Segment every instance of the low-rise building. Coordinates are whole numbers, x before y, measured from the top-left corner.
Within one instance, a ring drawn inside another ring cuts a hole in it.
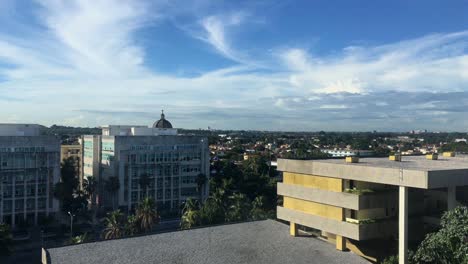
[[[30,225],[36,224],[42,219],[53,214],[58,211],[59,207],[58,201],[53,197],[53,189],[55,184],[59,181],[60,175],[60,142],[58,138],[54,136],[44,136],[40,135],[40,130],[41,126],[33,124],[0,124],[0,222],[5,222],[15,227],[23,223]]]
[[[283,172],[283,182],[278,184],[277,193],[283,197],[283,205],[277,208],[277,218],[290,222],[291,235],[297,235],[298,226],[304,226],[320,230],[323,237],[336,244],[338,250],[350,249],[375,261],[378,257],[378,248],[372,248],[373,245],[381,245],[384,240],[389,245],[397,237],[401,264],[405,264],[408,240],[420,241],[427,232],[426,228],[438,223],[443,212],[458,205],[457,199],[466,202],[467,198],[463,197],[468,185],[468,165],[465,157],[440,157],[437,161],[424,156],[404,156],[401,162],[389,160],[389,158],[374,158],[348,159],[352,164],[339,159],[304,161],[279,159],[278,170]]]

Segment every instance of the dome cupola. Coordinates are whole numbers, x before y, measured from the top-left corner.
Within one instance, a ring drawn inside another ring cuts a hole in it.
[[[164,110],[162,110],[161,116],[160,120],[156,121],[153,125],[153,128],[173,128],[171,123],[167,120],[165,118]]]

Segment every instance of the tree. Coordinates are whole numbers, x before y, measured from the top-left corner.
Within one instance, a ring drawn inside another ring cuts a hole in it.
[[[11,254],[12,237],[10,228],[7,224],[3,223],[1,223],[0,226],[0,256],[7,256]]]
[[[275,217],[272,215],[272,211],[267,211],[269,210],[265,209],[266,199],[264,196],[257,196],[252,203],[252,209],[250,213],[252,221],[253,220],[261,220],[266,219],[271,217]]]
[[[156,207],[154,200],[148,197],[145,197],[141,202],[138,207],[136,211],[136,216],[140,225],[141,230],[145,232],[149,231],[152,229],[153,225],[159,221],[159,217],[157,212]]]
[[[61,208],[63,212],[74,211],[77,209],[73,208],[74,202],[74,195],[79,189],[78,187],[79,183],[77,175],[77,172],[75,168],[75,161],[73,157],[65,159],[62,163],[61,168],[61,173],[60,182],[57,183],[54,188],[54,195],[61,203]]]
[[[237,221],[242,221],[247,219],[249,215],[250,211],[250,203],[248,199],[244,194],[240,193],[236,193],[230,197],[230,206],[228,212],[226,216],[226,220],[230,222]]]
[[[148,196],[147,189],[149,185],[151,180],[148,175],[149,174],[143,173],[145,174],[141,174],[139,180],[139,184],[141,189],[144,190],[145,196],[146,197]]]
[[[124,233],[123,231],[122,222],[123,215],[120,210],[116,210],[107,214],[107,216],[105,220],[106,224],[106,228],[103,231],[102,236],[106,239],[114,239],[122,237]]]
[[[188,198],[185,203],[184,206],[183,211],[182,209],[181,224],[180,222],[181,229],[189,229],[193,227],[198,225],[200,221],[199,216],[199,205],[197,201],[192,198]]]
[[[207,179],[205,175],[201,173],[199,175],[198,173],[196,180],[197,186],[197,190],[199,193],[199,200],[201,204],[203,201],[203,190],[205,185],[207,181]]]
[[[98,184],[95,178],[91,176],[87,176],[83,181],[83,191],[87,199],[87,200],[91,202],[91,210],[93,213],[93,222],[95,221],[96,211],[96,198],[97,186]]]
[[[116,176],[112,176],[108,178],[108,179],[105,183],[105,188],[112,196],[113,206],[113,210],[115,210],[115,199],[119,189],[120,189],[120,182],[118,177]]]
[[[210,225],[223,223],[225,219],[225,215],[224,210],[221,205],[218,204],[214,199],[208,198],[200,209],[199,212],[200,225]]]
[[[95,196],[97,189],[97,182],[95,178],[91,176],[87,176],[83,181],[83,190],[88,199],[91,201],[91,202],[92,207],[95,203]]]
[[[442,216],[441,223],[441,229],[434,233],[428,234],[421,244],[419,246],[413,257],[413,262],[418,263],[432,263],[436,264],[457,263],[468,263],[468,208],[464,206],[460,206],[450,211],[448,211]]]

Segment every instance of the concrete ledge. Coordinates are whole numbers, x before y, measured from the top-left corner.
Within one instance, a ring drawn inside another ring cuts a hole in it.
[[[428,172],[419,170],[407,169],[401,168],[397,166],[391,168],[387,167],[381,167],[373,166],[365,161],[365,160],[359,163],[337,163],[333,160],[330,161],[326,160],[308,160],[306,161],[300,160],[278,159],[278,169],[279,171],[313,175],[343,179],[362,181],[383,184],[421,188],[428,189]],[[396,164],[396,162],[386,160],[392,164]],[[403,162],[398,162],[398,164],[403,164]]]
[[[323,231],[339,235],[356,240],[359,240],[359,225],[354,224],[341,221],[334,220],[297,211],[282,207],[277,207],[277,218],[313,228]]]
[[[354,194],[339,192],[328,191],[315,188],[305,187],[298,185],[279,183],[277,185],[277,194],[285,196],[304,200],[311,201],[334,206],[356,210],[359,210],[359,196]]]
[[[388,237],[397,232],[397,221],[391,220],[376,223],[362,224],[361,225],[347,222],[330,219],[282,207],[277,207],[277,218],[283,220],[295,223],[313,228],[330,233],[353,239],[358,241],[371,239]]]

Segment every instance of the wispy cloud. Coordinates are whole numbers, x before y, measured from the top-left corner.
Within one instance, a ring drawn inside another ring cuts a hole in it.
[[[231,14],[225,15],[213,15],[203,18],[200,22],[203,30],[201,34],[197,37],[202,40],[208,43],[219,53],[223,56],[227,58],[236,62],[244,63],[247,61],[244,55],[237,51],[233,49],[227,35],[227,31],[233,27],[237,27],[241,25],[244,21],[247,15],[243,12],[236,12]]]
[[[40,0],[33,12],[35,24],[28,29],[31,34],[21,35],[0,28],[0,86],[2,110],[0,120],[17,120],[21,122],[31,122],[94,125],[113,123],[149,124],[158,117],[161,107],[166,109],[176,127],[208,127],[238,129],[316,130],[409,129],[416,125],[430,129],[444,128],[453,121],[453,129],[467,129],[468,123],[462,117],[468,108],[468,31],[432,34],[418,38],[380,45],[350,46],[331,54],[316,54],[308,50],[295,47],[279,48],[273,43],[271,49],[251,54],[237,46],[239,36],[248,29],[253,14],[241,9],[204,13],[182,22],[189,25],[190,30],[170,28],[193,39],[194,43],[212,48],[218,56],[229,59],[231,63],[190,77],[158,72],[152,65],[164,67],[159,58],[151,55],[141,38],[140,31],[154,27],[166,19],[178,19],[172,5],[168,10],[166,2],[101,0],[91,1]],[[151,32],[151,40],[164,41],[165,35]],[[258,57],[267,59],[259,62]]]

